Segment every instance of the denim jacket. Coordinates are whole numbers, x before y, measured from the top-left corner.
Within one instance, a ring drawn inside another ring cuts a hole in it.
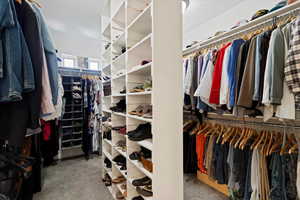
[[[57,104],[58,92],[58,66],[57,57],[53,41],[48,27],[43,14],[38,6],[32,3],[32,7],[39,21],[39,27],[40,31],[46,58],[51,89],[53,101],[54,106],[55,105]]]
[[[0,103],[6,102],[17,101],[22,100],[22,93],[31,91],[35,89],[34,80],[33,69],[29,53],[22,31],[18,22],[15,9],[13,0],[0,0],[0,48],[1,46],[0,55]]]

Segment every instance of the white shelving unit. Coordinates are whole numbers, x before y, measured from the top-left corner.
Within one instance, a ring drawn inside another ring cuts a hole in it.
[[[172,0],[110,0],[110,30],[105,30],[106,37],[111,39],[110,53],[104,52],[105,58],[109,58],[110,62],[103,67],[103,72],[110,73],[111,81],[111,96],[103,97],[103,115],[111,117],[111,127],[125,126],[127,132],[134,130],[141,124],[151,123],[153,138],[136,142],[131,140],[125,135],[121,134],[117,131],[112,130],[112,141],[104,139],[103,146],[104,157],[109,159],[112,163],[112,169],[103,169],[112,179],[122,176],[126,178],[127,190],[123,190],[120,184],[113,184],[109,189],[115,199],[117,190],[128,195],[124,198],[129,200],[139,195],[132,184],[133,180],[147,176],[152,179],[153,197],[142,197],[147,200],[164,200],[168,199],[177,200],[183,200],[183,192],[182,129],[182,109],[183,105],[182,66],[181,61],[182,55],[182,29],[181,2]],[[128,157],[134,152],[139,152],[142,147],[152,151],[153,172],[148,171],[140,161],[132,160]],[[128,114],[140,105],[152,105],[153,115],[151,119]],[[116,105],[120,100],[126,100],[126,113],[114,112],[109,108]],[[152,90],[141,92],[129,92],[147,81],[152,81]],[[127,170],[121,170],[113,160],[118,155],[125,157]],[[122,140],[126,142],[126,152],[116,145]],[[126,93],[120,93],[126,88]],[[146,60],[147,64],[142,65]]]

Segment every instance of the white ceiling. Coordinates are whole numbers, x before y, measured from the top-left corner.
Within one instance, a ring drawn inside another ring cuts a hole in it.
[[[42,4],[42,8],[45,14],[57,47],[60,52],[70,54],[78,56],[95,57],[96,58],[100,56],[101,42],[99,39],[100,37],[101,23],[101,15],[105,6],[104,6],[107,2],[107,0],[37,0]]]
[[[108,16],[108,4],[110,0],[37,0],[42,4],[48,23],[51,28],[58,50],[64,53],[81,56],[92,57],[96,58],[100,56],[101,47],[102,43],[100,39],[101,29],[101,15]],[[190,6],[184,16],[184,25],[183,29],[184,35],[184,44],[194,40],[201,40],[206,38],[216,31],[230,28],[233,25],[240,19],[247,18],[258,9],[263,8],[269,8],[280,0],[195,0],[190,0]]]
[[[191,4],[187,11],[184,15],[184,30],[185,32],[190,30],[196,27],[197,25],[202,24],[223,13],[227,10],[228,10],[240,3],[241,3],[246,0],[220,0],[190,0]]]

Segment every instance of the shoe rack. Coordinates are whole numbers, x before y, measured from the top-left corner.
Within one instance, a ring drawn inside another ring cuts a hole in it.
[[[111,130],[111,141],[103,137],[103,151],[104,159],[109,159],[112,163],[111,169],[104,167],[104,175],[107,175],[113,180],[121,176],[125,178],[126,189],[119,184],[113,184],[108,187],[114,199],[119,199],[117,193],[122,193],[125,199],[130,200],[141,195],[143,199],[164,200],[168,199],[183,200],[183,175],[182,124],[183,90],[182,79],[183,75],[182,64],[182,16],[181,1],[167,0],[110,0],[110,21],[101,34],[111,44],[102,54],[103,65],[101,71],[112,79],[102,82],[111,85],[111,95],[103,97],[102,111],[104,116],[111,118],[111,122],[106,122],[102,124],[105,129],[114,127],[125,126],[127,133],[134,130],[142,124],[150,123],[152,127],[152,139],[141,140],[137,142],[130,140],[126,134],[121,134],[115,130]],[[139,152],[142,146],[152,152],[151,162],[153,166],[153,172],[148,171],[140,161],[130,159],[129,156],[134,152]],[[147,197],[140,194],[131,182],[144,177],[149,177],[152,181],[152,188],[153,196]],[[153,112],[151,118],[128,114],[140,105],[152,105]],[[134,88],[152,79],[152,91],[131,92]],[[122,100],[126,100],[126,112],[115,112],[110,109]],[[113,159],[120,155],[126,158],[126,170],[122,170]],[[117,145],[120,140],[127,142],[125,152]],[[149,62],[142,65],[142,61]]]

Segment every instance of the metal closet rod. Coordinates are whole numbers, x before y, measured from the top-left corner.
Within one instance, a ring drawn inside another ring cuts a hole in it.
[[[193,53],[211,46],[217,46],[218,43],[223,43],[226,41],[230,41],[248,32],[254,31],[256,29],[268,26],[270,24],[274,23],[274,19],[279,20],[281,20],[286,17],[293,15],[295,16],[299,14],[300,9],[300,1],[299,1],[284,7],[278,10],[261,17],[249,22],[246,24],[224,33],[202,42],[193,47],[191,47],[183,51],[183,56],[186,56]]]
[[[300,126],[291,126],[287,121],[286,125],[282,125],[274,123],[258,122],[253,122],[237,120],[227,119],[218,118],[206,117],[205,120],[214,121],[219,122],[217,121],[229,123],[233,125],[233,126],[237,124],[240,125],[245,125],[256,126],[262,129],[265,127],[279,128],[288,129],[300,129]],[[283,121],[282,123],[284,123]]]

